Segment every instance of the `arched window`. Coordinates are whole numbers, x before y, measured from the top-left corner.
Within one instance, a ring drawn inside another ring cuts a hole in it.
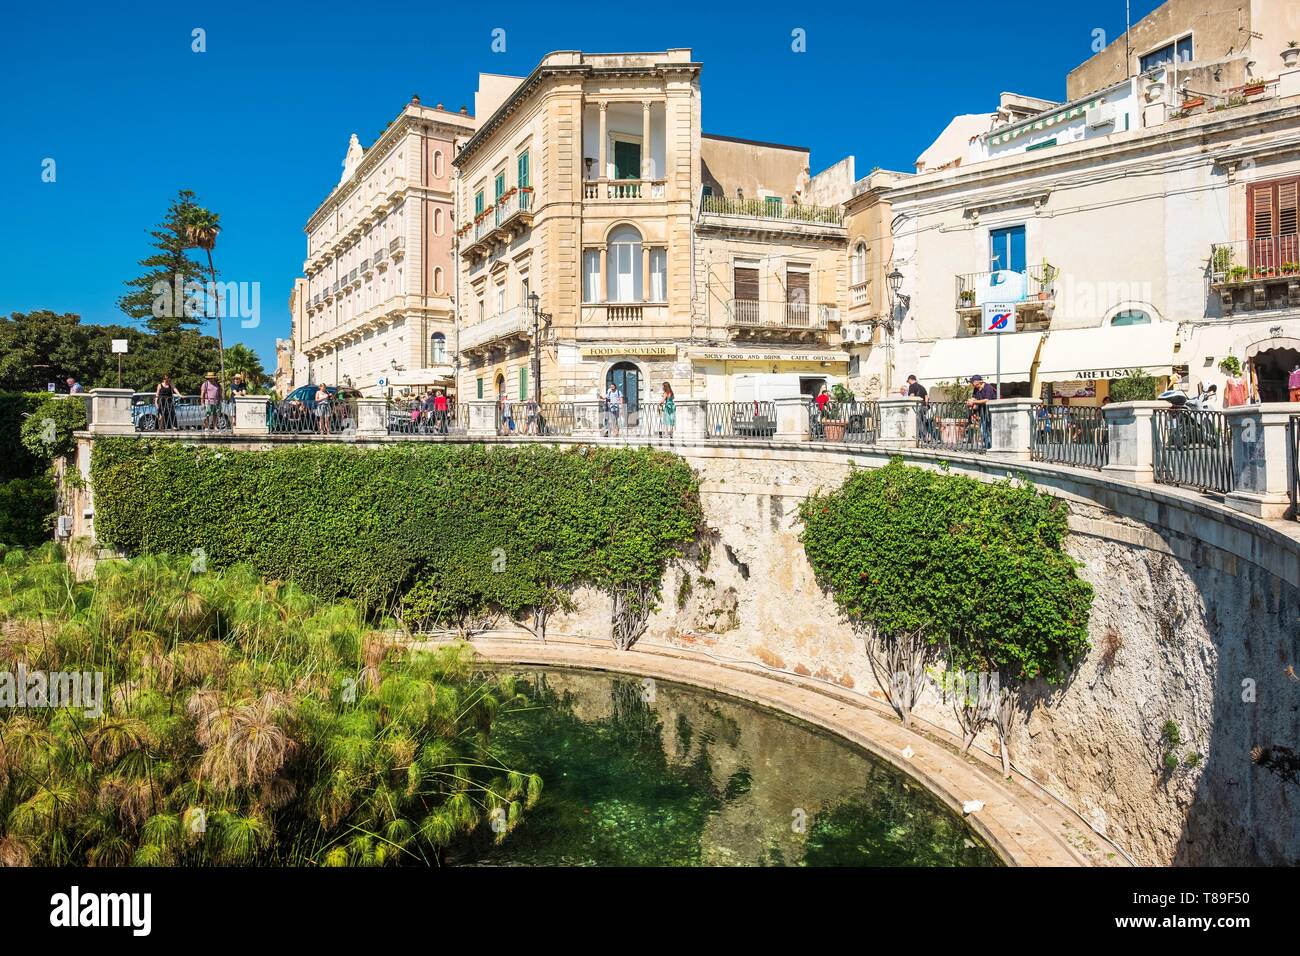
[[[434,210],[433,222],[435,235],[442,235],[443,231],[443,211],[440,207]]]
[[[642,270],[642,249],[641,234],[632,226],[624,225],[615,229],[609,236],[607,254],[607,302],[636,302],[642,300],[643,279]]]
[[[433,153],[433,171],[435,177],[440,178],[444,175],[443,153],[438,150]]]
[[[446,338],[444,334],[440,332],[436,332],[431,335],[430,346],[430,365],[440,365],[446,363]]]
[[[1112,317],[1109,324],[1115,327],[1151,324],[1151,316],[1146,311],[1135,309],[1119,311]]]
[[[858,242],[853,251],[851,261],[851,285],[857,285],[866,281],[867,261],[867,247],[865,242]]]
[[[441,293],[443,290],[443,271],[441,267],[435,267],[433,275],[434,282],[433,283],[435,293]]]

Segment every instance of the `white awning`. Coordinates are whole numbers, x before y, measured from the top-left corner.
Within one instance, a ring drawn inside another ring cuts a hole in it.
[[[411,386],[434,385],[452,381],[454,377],[454,369],[449,365],[439,365],[430,367],[420,368],[389,373],[385,377],[389,386]]]
[[[986,334],[938,341],[930,355],[922,359],[917,374],[919,380],[926,385],[955,380],[964,381],[977,374],[992,383],[997,372],[997,339],[1001,339],[1001,377],[1004,382],[1030,382],[1030,374],[1042,337],[1042,333]]]
[[[1039,380],[1046,381],[1088,380],[1122,378],[1135,371],[1155,376],[1171,375],[1174,362],[1173,346],[1176,329],[1176,323],[1154,323],[1149,325],[1117,326],[1050,331],[1042,348],[1038,371]]]

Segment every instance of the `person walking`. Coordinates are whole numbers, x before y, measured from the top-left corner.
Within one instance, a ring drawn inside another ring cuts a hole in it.
[[[997,389],[990,384],[985,383],[981,375],[976,374],[969,379],[973,389],[972,397],[967,401],[967,406],[978,415],[978,420],[983,446],[987,449],[991,443],[991,416],[987,406],[987,402],[998,399]]]
[[[220,428],[220,405],[222,398],[222,389],[215,373],[210,371],[205,374],[205,378],[200,388],[199,398],[203,416],[203,430]]]
[[[676,409],[674,392],[669,382],[663,382],[662,387],[662,426],[659,433],[661,437],[673,438],[676,424]]]
[[[449,434],[448,421],[449,403],[443,389],[437,389],[434,394],[433,405],[435,420],[435,430],[437,434],[445,435]]]
[[[164,373],[161,380],[154,393],[156,426],[160,430],[175,430],[177,426],[175,407],[175,399],[183,397],[180,392],[173,384],[169,373]]]
[[[314,396],[315,408],[317,419],[318,431],[322,434],[331,434],[331,396],[326,386],[322,383],[318,385]]]
[[[611,437],[619,437],[619,420],[622,403],[622,394],[613,382],[610,382],[605,398],[605,405],[608,424],[606,433]]]

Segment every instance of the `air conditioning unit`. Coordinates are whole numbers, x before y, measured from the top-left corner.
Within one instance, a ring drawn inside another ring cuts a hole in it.
[[[1086,124],[1088,128],[1097,128],[1112,124],[1116,121],[1116,109],[1114,104],[1108,103],[1103,103],[1086,111]]]

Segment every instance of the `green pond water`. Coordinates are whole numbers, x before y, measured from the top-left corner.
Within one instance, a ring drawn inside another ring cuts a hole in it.
[[[493,748],[507,765],[540,773],[545,793],[524,822],[498,846],[483,839],[454,863],[507,865],[776,866],[998,866],[998,859],[976,835],[921,786],[848,742],[785,716],[737,700],[670,683],[602,673],[567,670],[516,671],[530,702],[498,717]]]

